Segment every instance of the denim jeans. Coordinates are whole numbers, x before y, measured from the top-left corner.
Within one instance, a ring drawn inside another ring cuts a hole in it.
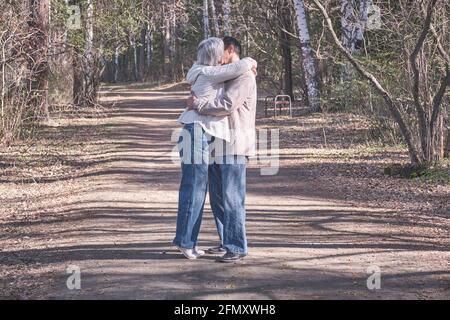
[[[236,156],[221,157],[214,162],[210,159],[210,145],[214,142],[214,138],[210,138],[198,124],[186,124],[179,141],[182,175],[179,193],[178,213],[176,235],[173,243],[183,248],[191,249],[196,247],[202,219],[205,200],[209,185],[210,202],[221,244],[228,252],[247,253],[247,243],[245,233],[245,174],[246,166],[244,157]]]
[[[186,124],[183,129],[179,139],[178,145],[180,153],[182,175],[179,193],[178,210],[176,234],[173,244],[183,248],[191,249],[196,246],[202,220],[204,206],[207,189],[208,179],[208,147],[209,143],[206,135],[200,125],[196,124]]]
[[[234,253],[247,254],[247,243],[245,223],[246,217],[245,205],[246,185],[246,160],[244,156],[226,156],[211,164],[209,168],[210,178],[210,197],[212,206],[218,207],[214,212],[216,220],[221,224],[222,236],[222,246],[229,252]]]

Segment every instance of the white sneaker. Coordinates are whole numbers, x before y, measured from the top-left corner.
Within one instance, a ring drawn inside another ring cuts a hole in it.
[[[196,249],[188,249],[177,246],[177,247],[184,256],[188,259],[192,260],[197,259],[198,256],[194,250]]]
[[[197,249],[197,247],[195,247],[194,250],[194,254],[195,254],[199,257],[204,256],[206,254],[204,250]]]

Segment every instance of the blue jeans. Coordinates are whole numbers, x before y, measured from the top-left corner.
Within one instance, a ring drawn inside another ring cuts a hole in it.
[[[205,200],[209,184],[210,201],[221,244],[227,251],[247,254],[247,244],[245,232],[245,172],[246,166],[244,157],[236,156],[225,157],[216,162],[212,163],[209,147],[214,140],[209,138],[199,124],[186,124],[179,141],[180,155],[182,159],[182,177],[180,186],[176,236],[173,243],[178,246],[191,249],[196,246],[202,219]]]
[[[246,160],[244,156],[227,156],[220,159],[220,162],[217,161],[209,166],[210,195],[211,203],[216,220],[216,225],[218,222],[222,231],[222,246],[229,252],[234,253],[247,254],[247,243],[245,223],[246,217],[245,205],[246,185]],[[216,210],[213,209],[217,206]]]

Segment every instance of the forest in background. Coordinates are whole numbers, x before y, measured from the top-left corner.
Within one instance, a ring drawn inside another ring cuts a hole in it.
[[[313,112],[344,112],[361,114],[370,118],[374,139],[387,144],[403,143],[408,150],[412,166],[416,169],[436,165],[449,155],[450,145],[448,88],[450,84],[449,29],[450,4],[444,0],[382,0],[274,0],[268,1],[218,0],[121,0],[117,1],[95,0],[5,0],[0,5],[0,86],[1,112],[0,139],[4,145],[11,145],[15,140],[29,136],[37,125],[51,123],[52,109],[60,107],[75,109],[96,105],[101,83],[145,82],[158,84],[182,81],[195,58],[198,42],[210,36],[232,35],[243,43],[243,56],[251,56],[259,62],[258,81],[261,95],[287,94]]]

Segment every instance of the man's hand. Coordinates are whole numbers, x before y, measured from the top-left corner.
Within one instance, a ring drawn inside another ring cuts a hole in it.
[[[192,91],[191,94],[187,100],[186,102],[186,106],[188,110],[193,110],[195,109],[194,106],[196,99],[197,99],[194,93]]]

